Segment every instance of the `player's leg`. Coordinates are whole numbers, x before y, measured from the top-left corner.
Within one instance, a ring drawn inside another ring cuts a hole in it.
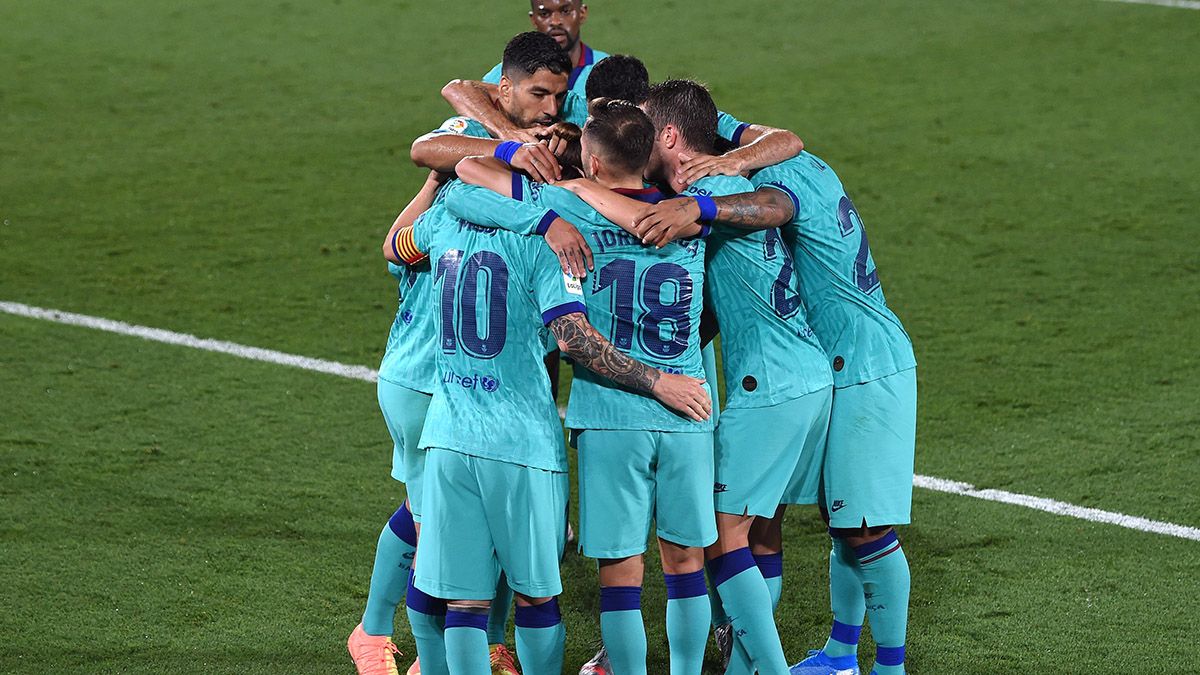
[[[657,460],[655,475],[656,488],[654,506],[655,520],[668,599],[666,625],[670,654],[670,670],[674,675],[700,672],[712,616],[712,609],[704,579],[704,547],[715,541],[717,535],[712,492],[714,469],[712,433],[678,433],[656,432]]]
[[[711,609],[704,573],[704,548],[697,546],[684,546],[659,538],[660,551],[667,596],[666,621],[666,630],[670,655],[670,675],[694,675],[701,672],[711,618]]]
[[[647,641],[641,605],[642,588],[644,576],[644,557],[639,554],[622,558],[599,560],[600,602],[600,616],[601,636],[614,672],[632,675],[646,675]],[[586,525],[583,533],[586,538]]]
[[[422,675],[446,675],[448,671],[444,634],[447,609],[446,601],[432,597],[415,587],[412,575],[406,594],[406,612],[419,657],[419,665],[414,668]],[[408,671],[413,672],[414,667],[410,667]]]
[[[835,393],[825,471],[827,504],[831,530],[835,536],[831,564],[831,603],[835,608],[835,622],[827,648],[834,651],[856,639],[865,609],[877,647],[875,670],[880,675],[903,672],[910,579],[908,564],[893,526],[910,522],[916,414],[916,376],[914,368],[875,381],[838,389]],[[849,615],[846,623],[838,618],[840,604],[842,614]]]
[[[506,576],[502,573],[497,584],[496,594],[490,609],[487,628],[489,649],[493,666],[493,675],[516,675],[517,671],[511,653],[506,646],[508,618],[512,609],[514,594],[507,582]]]
[[[368,596],[361,623],[348,640],[348,647],[360,673],[371,672],[375,665],[393,668],[395,648],[391,641],[397,607],[404,599],[417,543],[416,528],[409,501],[407,499],[391,516],[378,537]],[[407,454],[419,452],[416,447],[431,396],[380,379],[377,386],[378,401],[393,443],[392,477],[400,482],[420,483],[419,473],[414,480],[406,466]]]
[[[477,459],[480,469],[480,483],[484,502],[489,505],[487,518],[497,557],[517,600],[517,609],[515,614],[517,653],[524,675],[561,675],[565,643],[565,632],[556,598],[562,590],[559,572],[559,562],[565,543],[565,510],[569,492],[569,483],[565,473],[541,470],[493,460]]]
[[[757,566],[762,574],[771,594],[773,611],[777,609],[782,596],[783,576],[783,545],[782,528],[786,505],[780,505],[777,509],[775,515],[770,518],[756,517],[752,525],[749,538],[751,550]]]
[[[655,439],[651,432],[635,431],[585,430],[577,435],[580,511],[580,540],[583,554],[599,561],[601,635],[614,671],[620,673],[646,673],[646,637],[641,609],[644,553],[654,505],[654,465]]]
[[[484,675],[491,673],[486,632],[488,611],[500,572],[495,540],[489,526],[488,507],[481,484],[485,479],[479,464],[488,461],[448,450],[432,447],[426,454],[425,480],[439,489],[425,492],[421,528],[421,547],[416,559],[414,587],[431,596],[449,600],[444,621],[444,659],[450,674]],[[417,642],[423,675],[429,674],[437,656],[429,653],[431,643]]]

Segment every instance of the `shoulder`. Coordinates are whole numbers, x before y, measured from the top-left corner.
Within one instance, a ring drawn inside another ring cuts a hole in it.
[[[455,116],[447,119],[436,129],[431,133],[446,133],[467,136],[486,138],[491,137],[484,127],[477,121],[469,117],[463,116]]]

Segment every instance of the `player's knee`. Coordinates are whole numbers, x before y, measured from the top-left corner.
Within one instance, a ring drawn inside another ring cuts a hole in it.
[[[883,525],[879,526],[856,528],[830,528],[831,536],[841,539],[853,547],[857,547],[877,541],[895,531],[893,525]]]
[[[684,546],[660,539],[660,552],[663,571],[668,574],[689,574],[703,569],[704,563],[704,548]]]
[[[516,604],[520,607],[531,607],[543,605],[555,599],[555,596],[543,597],[531,597],[518,593],[514,593]]]
[[[616,559],[605,559],[599,561],[599,573],[601,586],[641,586],[643,581],[644,566],[643,556],[639,555]]]
[[[487,612],[490,608],[491,600],[448,600],[447,605],[448,609],[474,613],[481,610]]]

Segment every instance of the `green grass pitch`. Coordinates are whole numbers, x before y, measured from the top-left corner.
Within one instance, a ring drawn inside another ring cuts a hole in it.
[[[913,336],[920,364],[919,473],[1194,526],[1200,525],[1199,191],[1200,101],[1197,92],[1200,11],[1083,0],[761,2],[593,0],[584,38],[602,50],[640,55],[656,79],[686,75],[708,82],[720,107],[744,119],[795,129],[842,176],[865,220],[888,298]],[[496,62],[506,38],[528,26],[518,0],[461,3],[349,0],[0,2],[0,298],[368,366],[378,364],[396,293],[378,255],[380,237],[422,178],[406,156],[410,141],[450,115],[437,91],[451,77],[480,75]],[[350,673],[343,640],[361,615],[377,532],[403,493],[387,476],[390,448],[370,384],[0,314],[0,673]],[[1200,664],[1193,632],[1200,543],[917,489],[913,523],[902,534],[914,574],[908,664],[914,673],[1185,672]],[[789,520],[781,631],[789,657],[821,644],[827,629],[826,540],[815,514],[798,508]],[[569,666],[588,658],[599,633],[594,566],[571,553],[564,567]],[[647,574],[652,672],[665,672],[661,577]]]

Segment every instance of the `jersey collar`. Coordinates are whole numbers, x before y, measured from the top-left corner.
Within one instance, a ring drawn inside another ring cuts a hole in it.
[[[652,187],[634,188],[614,188],[613,191],[617,193],[645,203],[655,204],[665,199],[665,196],[657,187]]]

